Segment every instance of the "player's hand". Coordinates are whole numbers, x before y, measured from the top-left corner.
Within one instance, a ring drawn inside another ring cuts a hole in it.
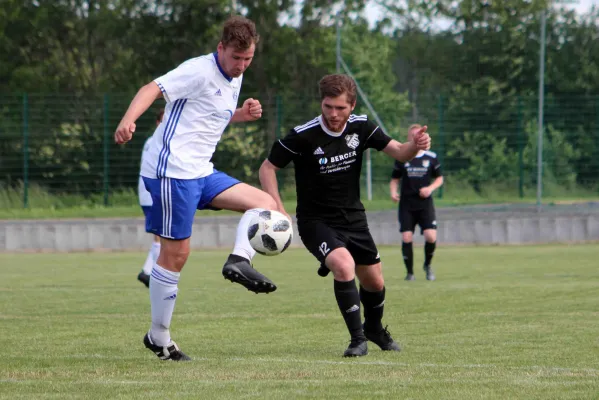
[[[428,198],[432,194],[432,190],[428,187],[424,187],[419,190],[420,197],[424,198]]]
[[[136,128],[136,124],[133,122],[121,122],[117,128],[114,136],[116,144],[123,144],[131,140]]]
[[[286,210],[281,208],[279,211],[280,212],[288,218],[291,223],[293,223],[293,220],[291,216],[286,211]]]
[[[399,194],[397,193],[395,193],[391,195],[391,199],[395,202],[399,202],[400,198]]]
[[[427,132],[427,127],[425,124],[419,131],[414,134],[413,139],[414,142],[419,150],[429,150],[430,148],[431,141],[430,137]]]
[[[251,98],[245,100],[243,104],[242,109],[246,118],[246,121],[254,121],[262,117],[262,107],[259,101]]]

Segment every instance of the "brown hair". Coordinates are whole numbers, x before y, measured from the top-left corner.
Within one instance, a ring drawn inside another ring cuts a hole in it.
[[[221,39],[220,41],[224,47],[231,45],[235,47],[238,50],[246,50],[250,48],[252,44],[257,44],[259,40],[259,36],[256,30],[254,22],[242,16],[231,16],[224,24]]]
[[[343,74],[331,74],[323,77],[319,82],[319,92],[322,100],[326,97],[338,97],[345,93],[346,93],[348,102],[353,105],[356,101],[357,95],[357,89],[355,81],[347,75]]]

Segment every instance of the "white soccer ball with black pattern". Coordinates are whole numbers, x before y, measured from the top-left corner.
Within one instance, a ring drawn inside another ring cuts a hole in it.
[[[274,256],[280,254],[288,248],[291,242],[293,235],[293,230],[291,222],[285,215],[277,211],[271,210],[265,210],[254,216],[250,223],[248,230],[248,237],[251,245],[257,253],[268,256]]]

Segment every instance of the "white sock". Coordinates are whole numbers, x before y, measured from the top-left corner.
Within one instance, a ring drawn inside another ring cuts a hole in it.
[[[254,256],[256,252],[250,244],[247,233],[250,223],[252,218],[265,210],[260,208],[254,208],[246,211],[241,218],[237,228],[237,230],[234,248],[232,254],[240,256],[245,258],[251,261]]]
[[[154,261],[154,263],[156,262],[159,256],[161,247],[161,243],[159,242],[153,242],[151,248],[152,257]]]
[[[152,322],[150,332],[150,336],[155,344],[159,346],[165,346],[171,341],[169,329],[178,291],[178,284],[180,273],[166,270],[157,264],[155,264],[152,270],[149,289],[151,304],[151,308]]]
[[[160,243],[158,242],[153,242],[151,248],[148,253],[146,260],[143,267],[143,272],[148,275],[150,275],[154,264],[156,263],[160,250]]]

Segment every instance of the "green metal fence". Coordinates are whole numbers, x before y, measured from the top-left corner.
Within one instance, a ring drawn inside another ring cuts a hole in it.
[[[4,94],[0,99],[0,207],[60,207],[74,205],[95,205],[134,204],[141,149],[144,141],[153,132],[155,111],[162,105],[158,102],[140,118],[134,139],[125,146],[114,145],[113,132],[132,98],[131,94]],[[433,148],[442,162],[447,184],[436,195],[450,201],[510,201],[526,198],[534,199],[536,192],[537,99],[533,97],[474,98],[452,95],[422,96],[412,109],[396,111],[402,115],[402,125],[389,127],[391,136],[403,140],[408,126],[414,122],[427,124],[433,139]],[[543,158],[543,200],[599,198],[599,96],[555,97],[548,95],[546,101]],[[230,126],[213,159],[219,169],[257,186],[257,170],[273,141],[294,126],[311,119],[320,112],[316,93],[272,95],[268,97],[244,93],[245,97],[254,97],[263,101],[264,117],[258,122]],[[373,198],[387,198],[389,177],[393,162],[384,154],[374,152],[372,160]],[[290,169],[279,176],[282,192],[288,197],[294,196],[293,173]]]

